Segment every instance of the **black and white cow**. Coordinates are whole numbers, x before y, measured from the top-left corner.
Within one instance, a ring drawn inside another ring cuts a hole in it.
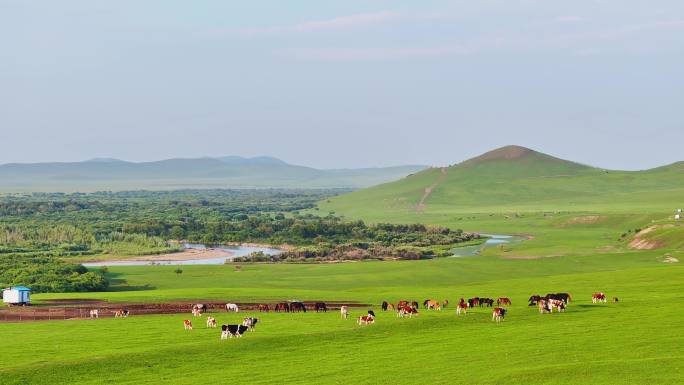
[[[255,326],[258,322],[259,321],[258,318],[252,317],[247,317],[243,319],[243,321],[242,325],[248,327],[248,328],[250,331],[254,331],[255,327]]]
[[[222,327],[221,340],[234,337],[241,337],[248,329],[248,327],[243,325],[229,325],[223,324]]]

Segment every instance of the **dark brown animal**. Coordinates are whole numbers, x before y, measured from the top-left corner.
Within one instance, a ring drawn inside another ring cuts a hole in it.
[[[501,297],[496,300],[497,306],[504,305],[511,305],[511,301],[509,298],[505,297]]]

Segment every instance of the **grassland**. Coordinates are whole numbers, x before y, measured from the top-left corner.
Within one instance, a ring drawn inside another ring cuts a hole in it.
[[[181,321],[190,314],[131,317],[127,319],[102,319],[94,321],[46,321],[0,325],[1,384],[40,383],[159,383],[186,384],[199,382],[222,383],[415,383],[427,381],[435,383],[674,383],[683,381],[681,366],[684,342],[678,305],[684,298],[683,268],[678,264],[664,264],[657,252],[564,257],[530,260],[510,260],[487,256],[419,261],[352,263],[320,265],[246,265],[238,272],[231,266],[185,266],[181,277],[165,266],[110,268],[117,292],[70,294],[61,297],[99,298],[114,301],[167,301],[183,299],[279,300],[288,298],[355,301],[378,304],[382,300],[438,298],[451,300],[471,296],[510,296],[514,303],[506,320],[498,326],[490,320],[490,311],[477,309],[463,317],[456,317],[453,307],[441,312],[423,312],[415,319],[397,319],[393,314],[380,312],[376,326],[358,327],[352,320],[342,321],[336,312],[324,314],[259,314],[264,319],[258,330],[239,340],[219,341],[217,330],[207,331],[201,323],[191,332],[183,332]],[[575,299],[565,314],[541,315],[524,302],[530,294],[569,290]],[[591,305],[589,297],[596,289],[621,298],[619,303]],[[219,322],[237,322],[243,315],[219,313]],[[36,295],[37,300],[56,298],[58,294]]]
[[[128,383],[133,384],[257,383],[520,384],[684,384],[684,339],[681,307],[684,302],[684,265],[684,226],[672,219],[673,209],[681,205],[681,164],[644,172],[608,172],[535,153],[519,157],[498,156],[486,157],[445,170],[427,170],[397,182],[321,201],[319,212],[331,212],[372,222],[425,223],[488,233],[523,234],[530,238],[522,243],[488,249],[481,256],[414,261],[313,264],[242,265],[239,272],[232,266],[184,266],[180,275],[170,266],[111,267],[107,275],[113,286],[104,293],[35,294],[37,303],[56,298],[90,298],[116,302],[227,301],[336,300],[373,304],[378,317],[376,325],[362,327],[336,314],[262,314],[258,330],[239,340],[219,341],[219,333],[200,324],[192,332],[183,332],[181,323],[189,314],[147,316],[89,321],[48,321],[0,324],[0,384]],[[490,310],[477,309],[457,318],[453,305],[460,297],[508,296],[514,301],[503,324],[492,323]],[[417,300],[450,299],[452,306],[441,312],[423,311],[414,319],[399,319],[378,309],[380,301]],[[564,314],[541,315],[525,302],[529,295],[560,291],[570,292],[574,299]],[[619,303],[591,304],[590,295],[597,290],[620,298]],[[217,314],[220,323],[236,322],[248,314]],[[430,186],[424,207],[416,207]],[[654,247],[634,248],[637,240]]]

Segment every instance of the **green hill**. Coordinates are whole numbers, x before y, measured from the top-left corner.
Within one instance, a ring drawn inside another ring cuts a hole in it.
[[[671,209],[684,189],[684,164],[680,163],[645,171],[620,171],[604,170],[557,158],[519,146],[507,146],[449,167],[428,169],[394,182],[388,183],[336,197],[320,205],[323,210],[339,211],[349,215],[378,217],[400,213],[423,212],[458,212],[545,211],[614,209],[619,210],[627,207],[637,211],[648,209]]]
[[[331,212],[351,218],[359,218],[372,222],[419,222],[488,233],[523,234],[534,237],[534,241],[527,241],[505,250],[506,255],[522,257],[552,256],[592,252],[633,250],[629,245],[634,236],[633,229],[643,229],[654,223],[672,223],[675,208],[684,207],[684,162],[644,171],[617,171],[600,169],[557,158],[518,146],[507,146],[449,167],[428,169],[400,180],[334,197],[319,204],[319,212]],[[659,247],[684,250],[679,242],[658,242]]]

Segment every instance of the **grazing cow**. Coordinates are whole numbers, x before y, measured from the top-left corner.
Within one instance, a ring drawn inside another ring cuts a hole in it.
[[[315,311],[318,312],[327,312],[327,308],[325,303],[321,302],[317,302],[316,304],[315,302]]]
[[[544,313],[551,313],[552,311],[551,305],[550,304],[550,300],[542,299],[541,298],[538,302],[538,304],[539,312],[543,314]]]
[[[527,300],[529,301],[529,305],[527,306],[534,306],[543,298],[539,295],[533,295]]]
[[[545,298],[545,299],[562,300],[566,305],[571,301],[571,297],[570,294],[566,293],[555,293],[551,294],[547,294]]]
[[[227,303],[225,306],[227,312],[232,311],[237,312],[235,313],[239,312],[239,309],[237,304],[231,303]]]
[[[369,310],[368,309],[367,314],[373,317],[376,317],[376,315],[373,310]]]
[[[387,311],[389,306],[389,303],[387,301],[383,301],[381,305],[381,309],[384,311]]]
[[[186,319],[186,320],[183,321],[185,331],[186,330],[192,330],[193,328],[191,321]]]
[[[261,312],[269,312],[270,310],[270,308],[268,304],[259,304],[258,307],[258,311]]]
[[[449,303],[450,302],[446,299],[445,299],[442,305],[443,308],[447,308],[447,307]]]
[[[130,312],[126,309],[120,309],[115,312],[115,318],[124,317],[128,317],[129,313]]]
[[[613,297],[613,302],[615,303],[619,302],[619,301],[618,297]]]
[[[602,292],[598,292],[600,293],[596,293],[592,294],[592,303],[603,302],[605,303],[606,301],[606,295]]]
[[[418,312],[417,308],[412,307],[408,306],[405,306],[398,309],[397,316],[401,318],[407,316],[411,318],[413,314],[418,314]]]
[[[511,305],[511,301],[509,298],[505,297],[501,297],[496,300],[497,306],[503,305],[507,305],[509,306]]]
[[[464,302],[459,302],[457,305],[456,311],[457,315],[461,315],[462,312],[464,315],[467,314],[468,303]]]
[[[258,322],[259,321],[258,318],[251,317],[247,317],[243,319],[243,321],[242,325],[247,327],[249,329],[247,330],[253,331],[255,330],[255,326]]]
[[[393,311],[395,308],[395,307],[392,303],[388,303],[387,310],[389,310]]]
[[[206,323],[206,327],[209,328],[216,328],[217,326],[217,322],[215,318],[211,317],[207,317]]]
[[[503,320],[507,311],[506,309],[499,307],[495,307],[493,310],[492,316],[492,320],[497,322],[497,323]]]
[[[98,309],[93,309],[89,311],[89,315],[91,319],[99,318],[99,313]]]
[[[365,324],[363,325],[373,324],[374,322],[374,317],[371,315],[366,315],[364,316],[360,316],[357,321],[358,325],[360,325]]]
[[[202,314],[207,312],[207,305],[200,303],[199,303],[195,305],[192,305],[192,313],[194,316],[196,312],[197,314],[197,316],[201,316]]]
[[[345,305],[344,305],[340,307],[341,318],[348,319],[349,314],[348,307]]]
[[[425,305],[426,305],[425,308],[428,309],[440,310],[441,312],[441,305],[438,301],[434,300],[428,300]]]
[[[417,303],[419,302],[414,301],[411,303],[411,307],[415,309],[418,309],[419,304]]]
[[[289,310],[290,308],[290,312],[306,312],[307,310],[305,305],[303,304],[305,303],[300,302],[296,301],[298,302],[291,302],[290,305]]]
[[[469,298],[468,303],[469,307],[473,308],[473,307],[481,305],[480,304],[480,299],[478,298],[479,297]]]
[[[485,306],[488,307],[492,307],[494,303],[494,300],[490,298],[480,298],[479,305],[481,307]]]
[[[563,312],[564,311],[566,307],[565,302],[564,302],[560,300],[548,300],[549,306],[551,310],[549,311],[552,312],[553,308],[557,308],[555,309],[559,312]]]
[[[248,329],[248,327],[243,325],[229,325],[223,324],[222,329],[221,340],[224,340],[228,338],[238,337],[242,337],[242,336]]]
[[[284,303],[279,303],[275,305],[274,310],[277,312],[281,312],[281,311],[285,312],[289,312],[290,310],[290,306],[288,303],[282,302]]]

